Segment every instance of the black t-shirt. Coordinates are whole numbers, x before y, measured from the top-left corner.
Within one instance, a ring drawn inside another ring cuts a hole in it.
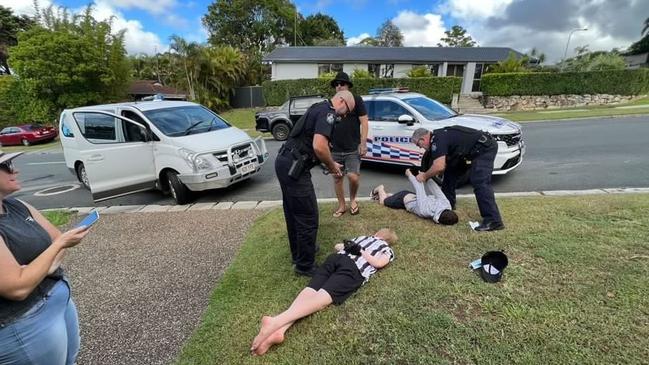
[[[286,146],[293,147],[295,146],[303,152],[314,158],[313,143],[314,134],[319,134],[324,136],[330,140],[333,132],[334,126],[337,122],[338,118],[333,107],[328,100],[313,105],[307,110],[302,130],[298,136],[290,136]]]
[[[431,140],[430,149],[430,161],[433,161],[439,157],[443,156],[447,156],[447,160],[456,162],[460,159],[467,159],[471,150],[484,132],[466,127],[454,126],[434,130]]]
[[[52,241],[48,233],[32,216],[28,208],[21,202],[13,198],[5,198],[2,202],[4,209],[4,213],[0,215],[0,234],[5,244],[16,260],[18,264],[23,265],[29,264],[51,245]],[[49,292],[49,291],[63,275],[63,271],[60,267],[54,274],[47,276],[23,301],[14,301],[0,297],[0,324],[8,324],[15,320],[27,311]]]
[[[352,152],[357,151],[360,141],[360,121],[359,117],[367,115],[367,112],[363,100],[360,96],[354,95],[355,103],[355,109],[338,123],[337,123],[331,140],[332,150],[334,152]]]

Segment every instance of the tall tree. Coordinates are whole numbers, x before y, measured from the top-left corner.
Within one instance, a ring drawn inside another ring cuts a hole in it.
[[[379,46],[386,47],[403,47],[403,35],[400,29],[390,20],[386,20],[377,31],[376,39],[377,39]]]
[[[447,35],[439,40],[442,42],[437,44],[438,47],[477,47],[478,45],[472,38],[471,36],[466,34],[467,32],[464,28],[458,25],[455,25],[448,31],[443,32]]]
[[[641,33],[642,38],[631,45],[626,53],[628,55],[634,55],[649,52],[649,16],[644,22],[643,27]]]
[[[22,98],[22,102],[14,105],[20,109],[16,112],[22,120],[31,119],[46,121],[52,121],[61,109],[122,99],[125,95],[129,80],[130,68],[124,47],[124,32],[113,33],[110,21],[97,21],[91,16],[92,8],[88,7],[82,15],[71,17],[64,11],[59,8],[56,12],[50,7],[40,13],[41,24],[19,34],[17,45],[11,49],[9,61],[20,77],[15,87],[17,98]]]
[[[344,34],[335,20],[331,16],[320,13],[311,15],[299,23],[299,36],[304,45],[310,46],[319,45],[344,45]]]
[[[34,23],[33,19],[25,15],[19,16],[14,15],[11,9],[0,5],[0,75],[5,74],[11,74],[11,72],[7,61],[9,48],[17,44],[17,36],[19,32],[29,29]]]
[[[294,37],[294,29],[296,14],[296,7],[288,0],[215,0],[208,8],[208,12],[202,19],[203,23],[209,32],[209,42],[214,45],[225,45],[235,47],[243,50],[247,53],[254,52],[264,53],[271,50],[278,45],[285,44]]]

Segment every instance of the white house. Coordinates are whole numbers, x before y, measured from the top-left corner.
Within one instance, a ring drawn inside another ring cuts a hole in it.
[[[480,81],[485,65],[494,64],[507,58],[512,51],[518,58],[524,55],[510,48],[501,47],[365,47],[285,47],[277,48],[262,59],[266,63],[271,64],[272,74],[272,80],[317,78],[320,74],[333,71],[343,71],[351,75],[355,69],[367,70],[376,77],[385,78],[398,78],[407,77],[406,73],[413,67],[424,65],[430,69],[433,75],[442,76],[457,76],[463,78],[461,90],[462,94],[468,94],[480,91]]]

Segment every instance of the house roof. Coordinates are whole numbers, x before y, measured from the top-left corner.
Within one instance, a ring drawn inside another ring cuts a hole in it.
[[[350,62],[369,63],[373,62],[406,63],[449,62],[498,62],[506,59],[511,51],[519,58],[524,54],[507,47],[368,47],[354,46],[352,47],[283,47],[277,48],[263,58],[263,61],[292,63],[303,62]]]
[[[137,96],[162,94],[167,95],[187,95],[184,91],[171,87],[162,85],[155,80],[134,80],[129,87],[128,94]]]

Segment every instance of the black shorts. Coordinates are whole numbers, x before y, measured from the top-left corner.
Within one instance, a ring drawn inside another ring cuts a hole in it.
[[[406,209],[404,202],[404,198],[409,194],[416,194],[409,191],[404,190],[396,193],[384,199],[383,204],[387,207],[395,209]]]
[[[332,298],[333,304],[338,305],[342,304],[346,299],[362,285],[365,280],[358,269],[354,261],[346,255],[334,253],[328,256],[324,263],[320,265],[307,286],[317,291],[321,289],[325,290]]]

